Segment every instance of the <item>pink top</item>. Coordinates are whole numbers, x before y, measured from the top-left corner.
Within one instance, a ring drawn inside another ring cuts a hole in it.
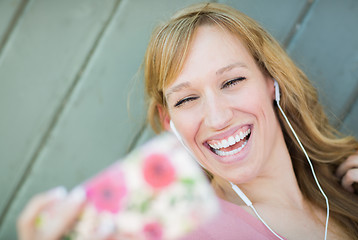
[[[219,214],[215,218],[209,222],[188,235],[181,240],[226,240],[249,239],[264,239],[277,240],[277,237],[267,229],[265,225],[259,220],[239,206],[236,205],[221,199],[219,200],[221,209]]]

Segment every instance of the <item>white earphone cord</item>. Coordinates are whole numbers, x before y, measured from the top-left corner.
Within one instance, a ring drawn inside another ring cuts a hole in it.
[[[310,166],[314,179],[321,193],[324,197],[326,202],[327,211],[325,229],[325,235],[324,239],[326,240],[327,238],[328,227],[329,215],[329,203],[328,198],[322,189],[316,176],[315,173],[313,166],[309,157],[305,149],[302,144],[293,128],[290,123],[287,117],[281,107],[278,101],[277,104],[277,105],[282,114],[290,128],[300,146],[304,153]]]
[[[277,100],[277,104],[280,111],[284,117],[291,130],[304,153],[307,159],[310,166],[311,170],[312,173],[316,183],[321,193],[324,197],[326,201],[327,211],[326,221],[325,228],[325,235],[324,239],[326,240],[327,238],[328,223],[329,217],[329,204],[328,199],[321,187],[315,174],[315,172],[313,166],[309,157],[292,126],[289,121],[287,117],[281,107],[278,101]],[[252,203],[247,197],[241,190],[240,188],[231,182],[230,183],[232,188],[237,194],[246,204],[248,206],[253,210],[255,214],[259,219],[278,239],[283,240],[283,238],[278,235],[261,217],[255,208]]]
[[[279,103],[280,99],[279,94],[276,93],[276,99],[277,105],[279,109],[286,121],[300,146],[304,153],[309,164],[315,181],[321,193],[324,197],[326,202],[327,210],[326,222],[325,227],[325,233],[324,240],[328,239],[327,238],[328,227],[329,215],[329,204],[328,199],[326,195],[322,189],[315,174],[315,172],[313,166],[309,157],[305,149],[302,144],[293,128],[284,112],[281,107]],[[275,231],[270,228],[268,224],[264,221],[256,210],[252,203],[247,197],[240,189],[238,186],[229,181],[229,184],[230,182],[232,188],[237,194],[246,204],[248,206],[253,210],[255,214],[259,219],[278,239],[283,240]],[[170,126],[176,136],[189,153],[196,159],[193,154],[186,145],[180,135],[177,131],[172,121],[170,121]],[[201,163],[197,161],[203,168],[205,168]]]
[[[268,224],[263,220],[254,207],[252,203],[247,197],[241,190],[238,186],[234,185],[230,180],[229,183],[230,183],[232,188],[236,193],[245,203],[245,204],[251,208],[259,219],[275,236],[281,240],[283,240],[276,232],[272,230]],[[184,147],[194,159],[196,159],[194,155],[186,145],[183,140],[181,136],[177,130],[173,122],[171,120],[170,123],[170,127],[175,135]],[[199,163],[202,167],[204,169],[206,168],[198,161],[195,162]]]
[[[238,186],[234,184],[230,181],[228,182],[230,183],[232,188],[236,193],[245,203],[248,206],[253,210],[255,214],[261,222],[265,225],[267,229],[271,231],[278,239],[283,240],[283,238],[282,238],[264,221],[256,210],[252,203],[247,197],[241,190]]]

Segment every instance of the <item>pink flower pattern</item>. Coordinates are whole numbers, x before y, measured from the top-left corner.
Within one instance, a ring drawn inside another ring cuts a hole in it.
[[[102,173],[91,181],[86,184],[86,191],[88,202],[93,204],[96,209],[100,212],[103,211],[107,211],[112,213],[116,213],[120,211],[123,198],[127,195],[127,190],[124,175],[122,171],[116,166]]]
[[[153,188],[158,189],[164,188],[170,185],[176,178],[176,174],[175,169],[173,165],[166,155],[157,153],[156,154],[152,154],[147,156],[144,160],[143,165],[143,175],[146,182],[153,187]]]
[[[191,169],[190,156],[184,151],[178,151],[180,145],[172,134],[157,137],[145,146],[127,156],[85,183],[81,185],[86,191],[87,202],[81,217],[69,234],[73,240],[86,239],[90,236],[95,236],[103,230],[98,224],[102,221],[113,221],[113,231],[105,240],[123,239],[132,240],[151,240],[178,239],[194,228],[205,219],[213,216],[217,208],[217,203],[210,200],[210,188],[204,184],[205,179],[199,168]],[[188,213],[184,214],[180,211],[171,211],[176,203],[187,206]],[[205,197],[209,201],[202,202]],[[174,165],[180,160],[180,165]],[[188,175],[188,169],[193,171]],[[195,190],[200,187],[200,191]]]
[[[144,236],[146,240],[161,240],[163,236],[163,231],[162,227],[159,223],[155,222],[151,222],[153,223],[149,223],[145,225],[144,224],[143,230]]]

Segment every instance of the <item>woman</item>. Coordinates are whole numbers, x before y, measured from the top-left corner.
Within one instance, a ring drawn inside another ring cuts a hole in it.
[[[329,124],[317,100],[317,94],[304,74],[294,64],[273,38],[251,19],[236,10],[217,4],[199,4],[180,11],[168,22],[155,31],[149,44],[145,58],[145,70],[146,88],[149,102],[148,119],[156,131],[169,130],[171,121],[185,144],[205,169],[217,194],[222,200],[223,205],[242,209],[249,214],[254,214],[243,203],[230,186],[229,181],[240,187],[249,198],[265,221],[281,236],[288,239],[323,239],[326,206],[323,198],[314,181],[309,166],[303,153],[283,117],[277,110],[275,99],[274,78],[281,88],[281,105],[312,161],[319,181],[329,199],[331,216],[329,222],[328,239],[353,239],[358,237],[358,205],[357,196],[352,193],[352,183],[358,181],[358,177],[346,172],[356,173],[358,142],[350,137],[337,137],[337,133]],[[52,223],[52,230],[42,234],[43,239],[57,238],[64,233],[78,213],[83,200],[74,193],[65,199],[59,190],[40,195],[30,202],[19,219],[18,227],[20,239],[33,239],[40,236],[34,227],[34,222],[37,215],[43,208],[55,202],[59,221]],[[201,231],[211,231],[207,236],[220,229],[210,228]],[[192,239],[198,239],[201,233],[194,233]],[[340,185],[340,179],[343,175],[342,185],[349,190],[344,190]],[[274,236],[268,231],[264,237],[270,238]],[[334,176],[336,169],[339,177]],[[225,240],[225,232],[221,236]]]
[[[149,119],[155,129],[168,129],[171,120],[187,146],[207,171],[218,196],[237,205],[243,205],[227,181],[230,181],[239,186],[276,231],[282,236],[292,239],[307,237],[320,239],[324,237],[324,228],[326,204],[316,184],[304,155],[282,115],[278,112],[275,102],[274,78],[281,88],[281,105],[313,162],[316,174],[330,202],[331,214],[328,236],[334,239],[351,239],[358,236],[358,202],[356,197],[340,188],[338,179],[334,174],[335,169],[345,159],[356,152],[358,147],[357,141],[351,137],[341,138],[337,137],[337,133],[329,124],[318,101],[316,92],[303,72],[298,69],[273,38],[252,20],[246,16],[228,7],[216,4],[202,4],[182,10],[166,24],[157,29],[149,45],[145,60],[145,74],[147,91],[149,96]]]

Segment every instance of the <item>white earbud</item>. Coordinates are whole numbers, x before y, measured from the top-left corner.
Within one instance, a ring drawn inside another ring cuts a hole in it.
[[[274,81],[275,95],[275,99],[278,104],[279,104],[280,100],[280,89],[277,81],[275,79]]]

